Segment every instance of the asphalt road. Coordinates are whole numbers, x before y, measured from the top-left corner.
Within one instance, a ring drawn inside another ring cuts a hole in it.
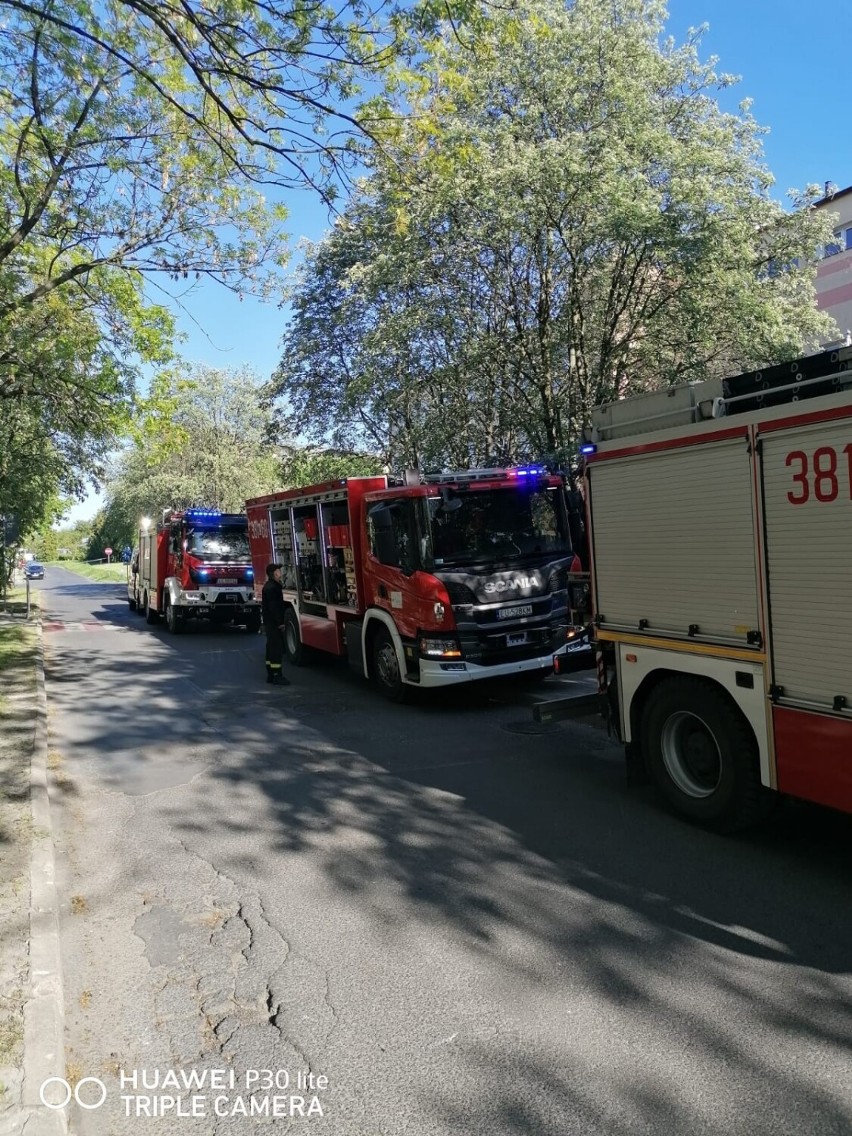
[[[263,685],[263,637],[207,627],[174,638],[130,612],[119,590],[50,569],[43,590],[54,814],[60,874],[69,1079],[98,1076],[109,1094],[100,1109],[69,1108],[75,1134],[205,1133],[246,1135],[273,1122],[269,1115],[250,1116],[246,1072],[268,1070],[252,1082],[257,1108],[278,1109],[281,1131],[349,1136],[731,1136],[847,1136],[852,1128],[852,926],[849,879],[852,819],[805,806],[790,807],[759,833],[727,840],[690,827],[664,813],[650,791],[625,787],[620,751],[601,730],[585,725],[533,726],[529,703],[552,688],[470,689],[400,707],[389,705],[342,665],[324,662],[294,672],[289,689]],[[194,1094],[162,1085],[169,1069],[208,1078]],[[166,1094],[204,1113],[148,1117]],[[215,1089],[216,1071],[234,1069],[235,1085]]]

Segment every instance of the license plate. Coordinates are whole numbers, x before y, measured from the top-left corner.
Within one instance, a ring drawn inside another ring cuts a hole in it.
[[[528,637],[526,633],[521,632],[521,633],[508,634],[506,638],[508,648],[509,647],[522,645],[527,643]]]
[[[497,614],[499,620],[518,618],[533,614],[533,606],[529,604],[500,609]]]
[[[237,578],[218,578],[216,582],[218,586],[235,586],[239,582]]]

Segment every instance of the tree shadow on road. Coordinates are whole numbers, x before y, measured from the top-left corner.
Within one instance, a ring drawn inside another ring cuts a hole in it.
[[[422,1090],[422,1106],[444,1117],[442,1130],[544,1136],[599,1132],[731,1133],[749,1109],[749,1133],[769,1133],[780,1117],[796,1118],[784,1131],[839,1133],[848,1122],[847,1099],[819,1073],[822,1054],[831,1069],[852,1042],[849,975],[852,964],[848,885],[852,819],[799,805],[748,837],[722,840],[662,813],[650,792],[626,789],[620,752],[600,730],[574,724],[526,734],[529,706],[484,696],[433,698],[403,708],[386,703],[356,677],[331,666],[293,672],[289,689],[248,686],[244,676],[262,657],[262,643],[233,644],[216,663],[183,653],[165,636],[157,653],[111,660],[108,675],[98,676],[96,648],[85,646],[51,661],[48,686],[59,702],[84,699],[92,714],[76,741],[89,775],[113,791],[138,794],[175,840],[247,895],[262,895],[268,920],[284,941],[299,941],[287,905],[287,880],[259,875],[258,864],[319,865],[326,889],[367,919],[390,960],[421,945],[463,960],[482,981],[485,1025],[446,1013],[411,1040],[412,1058],[457,1074],[469,1087],[462,1110],[457,1094]],[[798,1071],[776,1058],[776,1047],[794,1037],[802,1051]],[[551,1024],[534,1054],[537,1016]],[[177,792],[157,793],[164,765]],[[718,1105],[719,1094],[733,1082],[739,1095]]]

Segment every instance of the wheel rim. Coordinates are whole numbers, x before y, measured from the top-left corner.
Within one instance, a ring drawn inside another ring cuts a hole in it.
[[[288,620],[285,629],[285,640],[287,651],[290,656],[294,656],[298,649],[298,639],[295,627],[292,620]]]
[[[696,800],[710,797],[719,788],[722,772],[722,761],[720,749],[715,737],[704,721],[695,715],[687,712],[679,712],[670,716],[663,727],[661,741],[662,756],[667,773],[680,791]]]
[[[400,681],[400,674],[396,652],[391,642],[383,639],[378,648],[376,654],[376,667],[378,676],[382,684],[390,689],[396,687]]]

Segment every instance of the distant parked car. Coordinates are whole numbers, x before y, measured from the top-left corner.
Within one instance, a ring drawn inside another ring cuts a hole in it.
[[[28,579],[44,579],[45,575],[45,571],[43,565],[35,561],[30,561],[25,565],[24,570],[25,577]]]

